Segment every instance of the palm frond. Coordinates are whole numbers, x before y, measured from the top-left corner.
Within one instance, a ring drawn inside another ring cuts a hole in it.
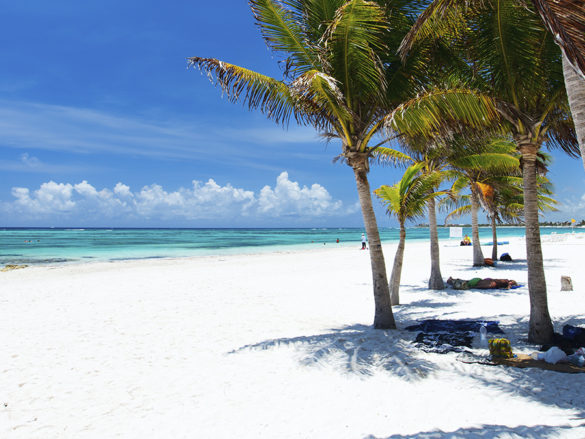
[[[467,89],[451,89],[449,90],[436,90],[418,94],[413,98],[399,106],[384,118],[384,125],[387,130],[397,132],[409,136],[423,136],[430,137],[444,133],[450,133],[458,127],[484,128],[495,123],[499,118],[493,100],[489,97]]]
[[[280,3],[274,0],[248,0],[256,21],[267,44],[273,51],[287,53],[287,67],[284,72],[287,77],[291,71],[295,76],[320,67],[320,61],[316,51],[305,36],[303,28],[295,15],[298,11],[287,9]]]
[[[583,37],[585,34],[585,3],[579,0],[533,0],[536,9],[540,15],[543,21],[554,37],[559,45],[563,50],[567,58],[584,79],[585,77],[585,40]]]
[[[346,107],[344,98],[335,79],[317,70],[312,70],[297,78],[291,85],[291,89],[294,96],[304,103],[308,103],[315,110],[334,127],[340,137],[342,136],[349,140],[349,135],[348,124],[353,116],[350,109]]]
[[[336,11],[346,3],[346,0],[282,0],[283,4],[287,5],[292,11],[295,11],[295,18],[298,22],[303,23],[305,32],[308,38],[313,41],[319,41],[322,37],[328,26],[334,18]]]
[[[384,38],[387,31],[384,11],[377,3],[363,0],[349,0],[341,7],[337,9],[335,16],[322,38],[322,44],[325,49],[327,58],[332,70],[332,75],[338,79],[348,106],[353,109],[357,103],[363,101],[364,97],[379,98],[383,95],[385,87],[385,79],[381,63],[376,53],[386,49]]]
[[[412,220],[424,216],[428,200],[445,194],[446,192],[436,190],[443,177],[440,172],[425,174],[420,172],[424,168],[424,163],[415,163],[406,169],[401,179],[393,186],[383,186],[374,192],[382,201],[386,205],[388,213],[396,216],[401,224],[408,220]]]
[[[445,218],[445,225],[447,224],[449,220],[454,218],[458,218],[464,215],[471,213],[471,207],[472,209],[471,203],[467,205],[461,206],[458,208],[449,213]]]
[[[208,75],[209,79],[221,88],[230,101],[235,102],[241,101],[248,105],[248,109],[258,109],[268,117],[278,123],[288,123],[292,114],[299,123],[306,123],[310,119],[304,111],[298,111],[297,104],[287,84],[265,75],[231,64],[211,58],[190,57],[188,61],[190,66],[197,67]]]
[[[384,165],[401,166],[413,162],[413,158],[406,154],[398,150],[392,148],[384,147],[377,147],[371,154],[372,159],[379,165]]]
[[[411,29],[401,43],[398,50],[403,60],[405,59],[412,48],[417,42],[430,38],[435,39],[450,33],[457,34],[459,29],[464,25],[464,14],[467,8],[469,0],[434,0],[417,19]]]
[[[487,172],[499,171],[504,172],[514,171],[519,168],[520,163],[518,158],[508,154],[494,153],[483,153],[479,154],[471,154],[453,158],[451,162],[456,167],[469,170],[479,170]]]

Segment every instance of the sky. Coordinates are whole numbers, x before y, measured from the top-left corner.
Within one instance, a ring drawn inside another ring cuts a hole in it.
[[[346,165],[332,161],[341,151],[338,142],[325,143],[311,127],[279,127],[257,112],[251,112],[241,104],[230,103],[203,73],[186,67],[188,56],[213,57],[282,79],[280,60],[267,49],[246,1],[227,0],[223,2],[142,0],[26,1],[0,0],[0,187],[0,226],[93,227],[361,227],[362,219],[352,170]],[[548,175],[554,184],[561,211],[546,215],[545,220],[585,219],[585,174],[581,161],[553,151],[554,162]],[[371,189],[398,181],[402,171],[380,166],[370,172]],[[381,227],[395,226],[378,201],[374,200],[378,221]]]

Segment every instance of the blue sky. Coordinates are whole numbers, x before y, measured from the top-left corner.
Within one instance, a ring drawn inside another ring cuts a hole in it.
[[[0,51],[2,58],[0,77],[0,226],[104,226],[227,227],[360,226],[362,222],[351,168],[331,161],[340,152],[338,143],[325,144],[311,128],[291,126],[286,131],[257,114],[221,98],[221,92],[196,70],[187,69],[187,56],[214,57],[281,78],[278,60],[267,50],[245,1],[208,2],[192,1],[161,2],[152,0],[22,1],[0,0]],[[563,212],[547,215],[547,219],[585,218],[585,174],[580,161],[553,152],[555,160],[550,173]],[[380,167],[371,171],[371,188],[394,183],[401,172]],[[383,226],[394,225],[377,205],[379,223]]]

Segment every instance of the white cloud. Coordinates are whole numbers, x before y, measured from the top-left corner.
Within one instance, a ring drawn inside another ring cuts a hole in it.
[[[30,167],[38,167],[42,164],[38,158],[30,156],[28,153],[24,153],[22,154],[21,155],[21,162],[27,166]]]
[[[262,213],[268,214],[274,216],[291,215],[308,216],[321,216],[326,215],[330,212],[334,212],[339,211],[342,207],[342,201],[333,201],[331,196],[325,188],[318,184],[314,184],[310,187],[304,186],[301,188],[298,182],[293,182],[289,180],[287,172],[282,172],[277,179],[277,183],[274,189],[269,186],[265,186],[260,192],[258,199],[258,210]]]
[[[273,187],[267,185],[258,192],[235,187],[228,183],[222,186],[212,179],[204,183],[194,180],[191,187],[170,191],[157,184],[152,184],[135,191],[120,181],[112,189],[104,188],[99,190],[85,180],[75,184],[50,181],[42,184],[39,189],[32,191],[28,188],[16,187],[12,188],[13,202],[4,203],[3,210],[8,213],[17,214],[24,218],[73,219],[83,222],[86,218],[105,220],[125,219],[166,221],[189,220],[223,221],[244,218],[261,221],[265,219],[294,218],[306,219],[347,215],[355,212],[355,204],[347,209],[340,200],[335,200],[322,185],[301,186],[298,182],[290,180],[287,172],[282,172],[277,178]]]
[[[38,174],[42,173],[49,174],[66,174],[77,173],[88,168],[82,164],[68,164],[70,165],[45,163],[38,158],[25,152],[15,158],[5,159],[0,159],[0,171],[35,173]],[[90,168],[95,172],[98,168],[94,165]],[[5,139],[1,138],[0,141]],[[0,131],[2,131],[1,126]]]
[[[38,190],[34,191],[32,197],[29,188],[16,187],[12,189],[12,195],[17,199],[14,202],[15,211],[23,213],[28,212],[36,215],[46,213],[68,212],[74,209],[77,204],[72,200],[73,190],[73,186],[70,184],[56,183],[52,181],[42,184]]]

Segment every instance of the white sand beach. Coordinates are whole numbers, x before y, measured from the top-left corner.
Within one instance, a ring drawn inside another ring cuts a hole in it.
[[[530,353],[538,348],[525,342],[529,309],[528,289],[476,291],[426,290],[430,266],[428,243],[407,241],[401,291],[402,304],[394,309],[399,331],[372,330],[373,308],[369,254],[356,248],[329,246],[319,250],[161,260],[126,261],[28,268],[0,274],[0,437],[8,439],[89,438],[450,438],[585,438],[585,374],[565,374],[551,371],[460,363],[456,354],[425,353],[412,344],[417,333],[402,329],[424,318],[477,319],[499,320],[516,353]],[[542,239],[550,309],[557,332],[566,323],[585,326],[585,235],[556,235]],[[441,241],[442,276],[511,278],[526,284],[525,242],[517,238],[499,250],[510,253],[516,261],[478,269],[471,267],[472,249]],[[560,275],[572,276],[574,292],[560,292]],[[396,245],[385,245],[386,265],[390,271]],[[485,257],[491,255],[491,247],[484,247]]]

